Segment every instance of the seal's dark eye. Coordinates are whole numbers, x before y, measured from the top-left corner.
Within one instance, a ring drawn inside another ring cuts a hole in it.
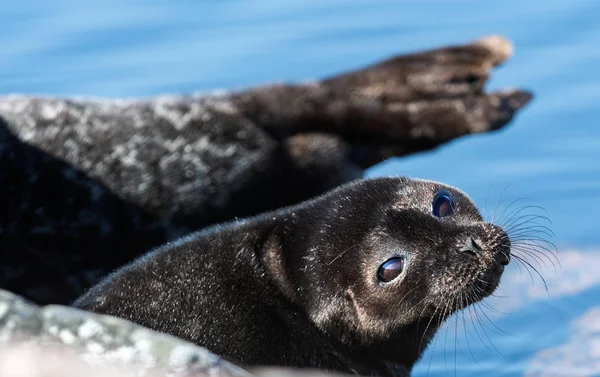
[[[379,280],[386,283],[391,281],[397,278],[402,272],[404,268],[404,258],[400,257],[395,257],[388,260],[382,264],[379,268],[378,272],[378,276]]]
[[[455,203],[451,195],[447,192],[443,192],[437,194],[433,202],[432,207],[432,211],[434,216],[439,217],[444,217],[449,216],[453,214],[455,210]]]

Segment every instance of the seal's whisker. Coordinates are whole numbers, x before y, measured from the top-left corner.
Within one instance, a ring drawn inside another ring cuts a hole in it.
[[[434,345],[433,343],[432,351],[430,355],[429,362],[426,374],[426,376],[429,374],[434,353],[435,353],[437,342],[439,336],[436,335],[434,340]],[[437,311],[438,313],[438,309],[437,307],[434,311],[433,315],[430,320],[427,326],[426,325],[426,330],[424,334],[420,344],[419,349],[421,349],[424,337],[427,333],[427,329],[431,323],[434,317],[435,318]]]
[[[437,308],[436,308],[428,323],[427,324],[419,345],[419,349],[423,349],[423,342],[427,333],[427,331],[433,320],[434,320],[437,313],[439,309]],[[439,327],[439,322],[438,325]]]
[[[485,318],[493,328],[490,328],[490,332],[491,331],[499,335],[511,335],[497,326],[489,317],[483,308],[482,309],[481,301],[475,304],[481,309],[481,312]]]
[[[516,260],[520,261],[520,262],[525,264],[526,266],[531,268],[542,281],[544,285],[546,291],[548,294],[548,288],[546,282],[544,278],[541,274],[530,262],[525,259],[520,257],[521,256],[515,256]]]
[[[486,327],[481,316],[479,314],[477,310],[477,309],[481,309],[476,305],[473,305],[473,312],[478,323],[489,344],[492,348],[495,348],[489,336],[486,331]],[[484,340],[479,336],[482,342],[486,348],[489,348]]]
[[[500,196],[499,200],[491,217],[490,222],[493,223],[495,222],[496,216],[498,214],[498,210],[504,201],[503,197],[505,192],[511,184],[508,184],[503,190]]]
[[[455,322],[454,320],[455,326],[455,332],[454,337],[455,341],[454,358],[454,373],[456,377],[457,372],[457,350],[460,345],[458,341],[458,315],[455,315]]]
[[[491,295],[490,296],[490,297],[501,298],[508,298],[511,296],[505,295],[499,295],[495,293]],[[503,312],[501,313],[503,314],[507,314],[509,313]]]
[[[536,247],[537,249],[542,250],[546,252],[551,254],[557,259],[558,250],[555,244],[550,241],[535,235],[522,235],[512,239],[514,245],[525,245],[529,244]],[[558,260],[555,261],[559,262]]]
[[[473,327],[475,330],[481,343],[489,350],[493,350],[499,353],[488,333],[488,331],[492,331],[489,326],[485,322],[483,315],[482,316],[483,308],[475,303],[471,306],[471,310],[470,312],[471,316],[475,318],[473,322]],[[479,334],[482,333],[483,337]],[[479,328],[479,331],[476,329]]]
[[[492,182],[488,188],[488,189],[487,193],[485,197],[484,206],[482,210],[483,216],[484,218],[488,218],[489,214],[488,204],[488,200],[490,196],[491,189],[493,185],[493,183]]]
[[[492,350],[481,336],[480,332],[477,329],[477,325],[479,325],[485,334],[485,330],[482,325],[481,322],[480,318],[477,316],[476,311],[477,307],[475,306],[471,306],[473,307],[469,307],[469,312],[471,320],[473,324],[473,328],[476,334],[481,342],[487,349]]]
[[[487,325],[485,320],[487,320],[493,326],[500,331],[503,331],[500,329],[492,322],[483,309],[481,303],[484,301],[478,301],[473,304],[475,314],[480,320],[480,324],[482,325],[482,329],[483,329],[487,328],[490,332],[491,331],[495,333],[494,329],[493,329]],[[487,334],[488,333],[484,331],[484,333],[490,342],[491,342]],[[478,316],[480,311],[483,316]]]
[[[505,232],[510,236],[511,241],[514,241],[518,239],[531,238],[547,243],[552,246],[555,246],[544,237],[550,238],[554,236],[554,232],[546,225],[539,222],[541,221],[551,223],[548,217],[537,214],[522,214],[520,213],[526,209],[543,209],[542,207],[536,206],[522,206],[512,211],[510,218],[503,222],[502,227]]]
[[[546,216],[533,213],[531,214],[527,214],[521,215],[522,212],[526,210],[541,210],[547,212],[543,207],[534,205],[526,205],[517,207],[512,210],[508,213],[506,218],[503,219],[500,223],[503,227],[510,226],[511,222],[515,219],[526,217],[529,217],[545,221],[548,225],[552,225],[551,220]],[[524,199],[518,199],[523,200]]]
[[[529,211],[534,210],[540,210],[547,213],[546,209],[540,206],[536,205],[526,205],[516,206],[510,210],[510,207],[515,205],[518,201],[528,200],[528,198],[521,198],[513,201],[505,210],[502,214],[500,218],[497,218],[495,223],[499,225],[503,228],[508,228],[516,221],[520,219],[527,219],[528,221],[537,220],[541,220],[548,225],[552,225],[551,220],[546,216],[541,214],[535,213],[523,212],[527,210]]]
[[[519,227],[515,226],[511,228],[503,228],[506,233],[513,235],[518,235],[529,232],[534,233],[541,233],[549,237],[554,237],[554,233],[550,229],[549,227],[542,225],[538,223],[531,222],[531,225],[525,225],[528,223],[520,224]]]
[[[447,301],[444,307],[443,313],[442,314],[439,318],[438,322],[440,325],[449,314],[455,305],[456,304],[452,301]],[[449,327],[447,324],[446,329],[446,336],[444,342],[444,356],[446,367],[446,369],[448,369],[447,358],[447,352],[446,343]]]
[[[518,256],[522,258],[526,256],[529,257],[538,264],[538,267],[548,268],[547,262],[552,266],[555,272],[557,271],[557,267],[555,261],[560,264],[560,263],[555,255],[551,253],[545,253],[540,250],[544,250],[534,245],[522,244],[514,247],[512,254]],[[551,258],[548,254],[549,254],[555,257]]]
[[[443,349],[444,353],[444,361],[446,369],[448,369],[447,354],[447,340],[449,328],[449,326],[447,325],[445,330],[444,343]],[[443,318],[445,317],[445,314],[446,308],[444,310],[444,314],[440,317]],[[448,304],[446,304],[446,307],[447,307]]]
[[[421,311],[417,318],[419,319],[419,321],[424,318],[426,318],[423,314],[429,309],[425,306],[424,306]],[[420,306],[421,305],[426,301],[427,297],[423,297],[417,304],[416,306]]]
[[[554,237],[553,232],[547,229],[547,227],[534,223],[523,223],[517,224],[511,228],[502,228],[506,233],[512,237],[521,237],[531,235],[538,235],[538,237],[542,237],[540,235],[550,238]]]
[[[421,288],[418,286],[416,286],[412,288],[399,300],[398,301],[400,305],[403,304],[404,300],[408,297],[408,295],[415,291],[417,288]]]
[[[461,314],[463,322],[463,327],[467,345],[470,354],[473,360],[479,366],[481,366],[479,362],[476,359],[472,351],[472,349],[469,342],[469,337],[470,333],[468,330],[468,324],[466,320],[465,321],[465,317],[467,310],[466,311],[467,308],[470,312],[470,307],[468,306],[469,302],[468,298],[465,296],[461,294],[463,302],[464,307],[465,307],[460,314]]]
[[[477,313],[481,312],[480,313],[484,316],[479,318],[486,318],[484,319],[483,319],[479,322],[486,337],[489,343],[489,344],[495,352],[497,352],[500,356],[504,357],[503,353],[499,350],[493,342],[492,340],[487,333],[485,329],[487,328],[488,330],[493,332],[497,334],[496,332],[487,325],[485,325],[485,319],[486,319],[491,322],[491,320],[487,316],[484,311],[478,304],[474,305],[474,311]]]
[[[547,283],[539,271],[530,263],[526,260],[516,255],[513,256],[516,261],[524,264],[526,268],[526,270],[530,271],[529,268],[530,268],[536,273],[543,283],[546,293],[549,294]],[[533,275],[530,273],[532,280],[533,285],[535,286]]]
[[[479,302],[480,305],[486,308],[492,312],[498,315],[504,315],[508,313],[504,312],[503,312],[493,307],[487,302],[484,300],[483,300]],[[494,296],[497,297],[499,296]]]
[[[434,319],[440,307],[436,307],[428,322],[422,335],[420,340],[418,339],[414,339],[419,342],[418,350],[423,350],[423,345],[424,339],[427,334],[427,331],[431,323]],[[421,319],[426,318],[424,319],[428,319],[422,315],[427,311],[427,307],[423,307],[420,313],[417,318],[417,325],[419,326],[421,323]],[[428,297],[423,297],[417,304],[416,306],[419,306],[424,303],[427,298]]]
[[[514,205],[521,201],[528,200],[525,198],[517,198],[519,199],[515,199],[507,205],[497,217],[495,217],[495,223],[502,223],[513,216],[515,211],[517,211],[522,207],[517,207],[513,208]],[[501,204],[506,200],[509,198],[505,198],[500,204]]]
[[[557,258],[558,251],[555,247],[554,243],[544,238],[534,234],[525,234],[515,237],[511,237],[506,244],[512,248],[519,247],[527,247],[531,249],[531,251],[546,255],[550,254],[550,257]],[[556,258],[555,260],[557,263],[558,261]]]
[[[516,220],[514,224],[509,227],[502,227],[507,234],[516,235],[526,232],[536,233],[541,233],[550,238],[555,237],[554,233],[548,226],[541,224],[535,219],[527,219],[529,220],[519,223],[517,222],[521,220]]]
[[[512,250],[518,247],[527,248],[531,251],[539,254],[546,255],[547,258],[553,257],[555,262],[559,262],[557,258],[558,251],[555,249],[555,245],[550,241],[545,240],[545,239],[535,235],[523,235],[523,236],[512,238],[509,240],[507,240],[506,246],[510,246]]]
[[[510,216],[505,219],[500,223],[503,227],[510,226],[512,222],[516,219],[520,219],[527,218],[531,220],[539,220],[541,221],[540,225],[551,226],[552,222],[548,216],[541,214],[533,212],[528,212],[522,213],[523,211],[528,210],[542,210],[545,212],[547,211],[540,206],[526,205],[525,206],[517,207],[512,211],[511,210]]]
[[[521,264],[517,262],[518,263],[515,263],[516,266],[519,272],[519,274],[523,274],[523,268]],[[511,259],[512,257],[515,261],[517,259],[513,257],[515,256],[511,254]],[[531,276],[532,278],[533,280],[533,276]],[[529,273],[530,275],[532,274],[530,273]]]
[[[546,261],[551,265],[555,273],[557,272],[557,263],[560,268],[560,262],[555,262],[556,258],[552,258],[548,254],[543,252],[536,248],[532,248],[529,246],[518,246],[514,248],[512,255],[518,257],[523,260],[530,261],[530,263],[535,262],[540,269],[542,268],[541,263],[544,268],[548,268]]]
[[[548,239],[554,237],[552,235],[537,229],[530,229],[522,228],[524,229],[512,230],[506,233],[510,236],[512,241],[521,240],[527,240],[534,239],[546,244],[556,250],[553,242]],[[542,236],[548,237],[546,238]]]
[[[512,257],[516,264],[519,268],[520,272],[522,273],[521,265],[525,270],[529,274],[532,285],[533,286],[535,287],[535,281],[534,277],[532,273],[527,267],[521,260],[517,255],[513,255]]]
[[[547,254],[541,253],[536,250],[527,248],[529,247],[524,246],[520,247],[518,246],[513,248],[513,255],[517,254],[518,256],[522,257],[530,257],[530,263],[536,263],[539,268],[548,268],[547,261],[554,267],[554,263]]]
[[[557,256],[558,252],[554,251],[551,247],[541,240],[538,240],[531,238],[527,239],[517,239],[513,244],[511,248],[511,253],[517,255],[520,253],[530,254],[535,255],[539,258],[544,258],[555,267],[555,263],[560,267],[560,261]]]
[[[328,265],[332,265],[335,261],[341,257],[347,252],[355,247],[359,246],[360,244],[361,243],[356,243],[358,244],[355,244],[342,251],[342,252],[330,261]]]

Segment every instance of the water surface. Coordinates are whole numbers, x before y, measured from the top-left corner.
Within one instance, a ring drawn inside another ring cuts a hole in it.
[[[297,81],[330,75],[400,53],[474,39],[487,34],[502,34],[515,42],[516,57],[494,73],[490,88],[521,86],[534,90],[536,99],[508,128],[494,134],[464,137],[435,151],[383,163],[367,172],[370,176],[396,174],[439,180],[460,187],[491,214],[501,198],[528,198],[528,203],[544,207],[552,223],[561,266],[555,271],[551,264],[541,270],[548,284],[548,294],[538,278],[532,283],[529,274],[512,264],[497,295],[488,302],[494,309],[482,307],[486,314],[469,312],[448,322],[415,370],[414,376],[600,376],[600,238],[598,231],[600,180],[600,135],[595,108],[600,96],[600,21],[600,1],[523,0],[516,3],[467,0],[360,0],[215,1],[97,0],[16,1],[2,0],[0,11],[0,92],[125,97],[246,87],[272,81]]]

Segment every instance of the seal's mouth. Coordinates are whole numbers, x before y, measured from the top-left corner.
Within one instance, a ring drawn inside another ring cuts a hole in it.
[[[430,303],[429,310],[434,313],[443,313],[442,317],[446,317],[453,313],[464,309],[492,295],[499,285],[506,265],[510,263],[511,258],[510,247],[506,245],[497,246],[490,248],[486,244],[470,240],[460,251],[465,252],[465,258],[449,268],[436,287],[435,292],[435,299]]]
[[[456,311],[464,309],[472,304],[476,303],[493,294],[499,285],[506,265],[510,262],[510,253],[504,252],[499,256],[481,268],[480,272],[472,275],[463,283],[462,288],[456,292],[455,297],[453,311]]]
[[[473,293],[479,296],[478,299],[482,299],[490,295],[495,291],[498,286],[500,282],[501,277],[504,270],[504,266],[494,266],[493,268],[483,272],[474,282],[472,288]]]

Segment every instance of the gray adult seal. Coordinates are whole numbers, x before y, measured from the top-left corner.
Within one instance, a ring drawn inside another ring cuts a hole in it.
[[[230,360],[248,366],[275,365],[322,369],[366,375],[407,376],[444,319],[454,312],[482,299],[494,291],[510,258],[510,242],[506,233],[498,226],[485,222],[471,200],[459,190],[440,183],[406,178],[380,178],[349,183],[310,201],[255,217],[209,228],[163,246],[118,270],[75,302],[75,306],[96,312],[114,315],[201,345]]]

